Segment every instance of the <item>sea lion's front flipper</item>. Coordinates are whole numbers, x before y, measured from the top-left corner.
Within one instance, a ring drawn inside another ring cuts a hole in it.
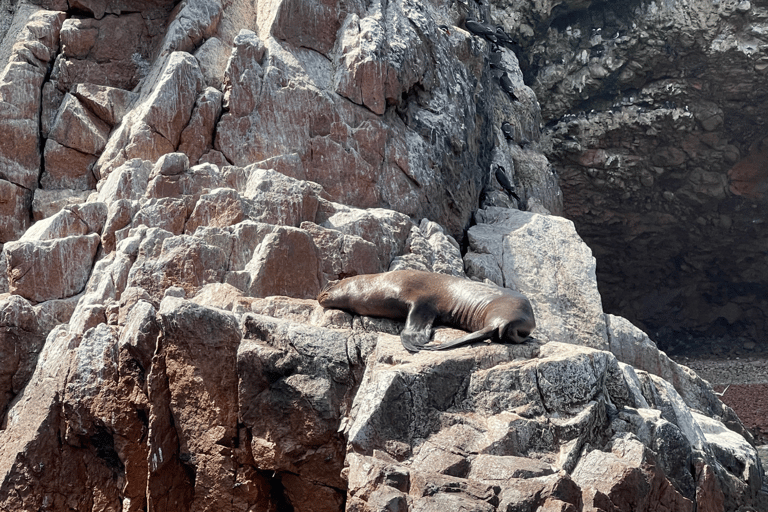
[[[436,314],[431,306],[415,304],[411,306],[406,321],[405,326],[400,336],[403,345],[409,352],[417,352],[423,348],[425,344],[429,342],[431,336],[432,326]]]
[[[410,352],[417,352],[424,348],[424,344],[428,343],[430,333],[428,328],[427,331],[411,331],[404,329],[400,335],[401,341],[404,347]]]
[[[492,326],[487,326],[487,327],[464,336],[441,344],[432,345],[421,347],[425,350],[444,350],[457,347],[463,345],[486,340],[490,339],[493,337],[496,327]]]

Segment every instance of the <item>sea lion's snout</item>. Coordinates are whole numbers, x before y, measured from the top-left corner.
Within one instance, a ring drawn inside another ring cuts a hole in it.
[[[523,318],[508,323],[503,329],[501,333],[501,341],[508,343],[523,343],[528,338],[535,327],[535,321],[531,318]]]
[[[316,300],[320,303],[320,305],[325,307],[329,305],[329,301],[331,298],[331,290],[336,284],[340,282],[339,280],[335,280],[327,283],[323,288],[318,296]]]

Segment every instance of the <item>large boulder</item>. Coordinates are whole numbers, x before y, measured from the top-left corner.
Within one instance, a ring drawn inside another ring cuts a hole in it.
[[[6,255],[9,289],[12,294],[17,294],[33,302],[39,302],[70,297],[82,291],[88,282],[100,242],[99,234],[94,233],[86,235],[74,235],[50,240],[34,241],[21,241],[5,244],[3,249]]]
[[[499,285],[518,290],[531,300],[537,321],[536,337],[546,341],[564,341],[608,350],[608,336],[595,274],[595,260],[589,248],[580,238],[571,222],[559,217],[492,207],[478,212],[478,224],[468,230],[469,252],[464,256],[469,275],[483,279],[487,278]],[[534,251],[528,249],[534,246],[541,249]]]

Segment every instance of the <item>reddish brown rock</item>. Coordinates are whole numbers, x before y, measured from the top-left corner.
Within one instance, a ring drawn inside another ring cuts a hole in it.
[[[347,235],[357,236],[375,245],[381,262],[387,269],[392,260],[398,255],[402,253],[413,224],[407,216],[397,212],[381,209],[372,209],[364,210],[345,207],[341,205],[333,205],[331,211],[320,212],[319,216],[326,216],[326,220],[320,223],[321,227],[331,228]]]
[[[46,142],[44,154],[45,162],[45,169],[40,178],[41,188],[48,189],[93,190],[96,186],[96,180],[91,168],[96,161],[96,156],[73,149],[60,144],[50,137]]]
[[[243,196],[252,201],[252,218],[258,221],[277,225],[298,226],[304,221],[314,221],[316,216],[320,199],[323,195],[323,189],[317,184],[310,181],[302,181],[290,178],[272,170],[259,169],[255,165],[244,169],[248,177]]]
[[[101,183],[98,197],[101,202],[109,203],[123,199],[136,200],[143,196],[147,188],[149,176],[152,169],[151,162],[139,159],[133,159],[126,162],[119,167],[104,180]]]
[[[149,179],[152,179],[158,175],[167,176],[175,176],[188,171],[190,167],[190,162],[188,156],[182,152],[174,152],[162,156],[155,163],[150,174]]]
[[[130,200],[124,199],[110,202],[102,233],[102,243],[105,253],[112,252],[115,248],[117,242],[115,233],[119,230],[125,227],[131,222],[135,209],[133,204]]]
[[[215,0],[202,0],[182,4],[174,11],[165,31],[159,52],[161,56],[177,51],[192,53],[205,40],[212,37],[216,32],[223,11],[222,2]]]
[[[750,154],[735,164],[728,172],[728,177],[730,181],[730,191],[738,195],[753,199],[762,199],[768,192],[768,167],[765,162],[768,155],[768,141],[762,140],[751,149]]]
[[[266,5],[260,13],[260,25],[263,30],[277,38],[288,42],[298,47],[310,48],[322,54],[327,55],[333,47],[336,40],[336,35],[341,25],[341,21],[345,13],[338,0],[280,0]]]
[[[92,191],[90,190],[55,189],[51,190],[40,189],[36,189],[34,195],[32,202],[32,208],[33,220],[37,221],[55,214],[65,207],[70,205],[74,205],[85,202]]]
[[[351,151],[328,136],[310,138],[308,150],[311,156],[306,163],[308,179],[321,185],[332,199],[341,203],[361,208],[371,208],[379,206],[382,202],[376,186],[378,174],[377,169],[366,161],[357,151]]]
[[[232,49],[220,39],[217,37],[209,37],[193,54],[200,64],[204,74],[206,85],[213,87],[218,90],[223,90],[224,75],[229,57]]]
[[[49,64],[58,49],[59,32],[65,17],[64,13],[38,11],[30,16],[25,27],[20,31],[10,53],[10,62],[0,64],[5,67],[0,75],[0,155],[0,236],[0,242],[17,239],[30,224],[30,208],[33,192],[37,185],[40,166],[40,109],[43,83],[49,68]]]
[[[162,155],[175,151],[182,131],[191,116],[195,101],[203,85],[203,77],[196,60],[190,55],[184,52],[174,52],[164,58],[158,77],[149,90],[143,93],[140,101],[126,116],[115,132],[111,136],[103,153],[94,167],[98,176],[105,177],[115,169],[132,158],[140,158],[155,161]]]
[[[123,117],[129,110],[131,105],[139,97],[136,93],[118,88],[87,83],[80,83],[75,85],[71,92],[72,95],[78,99],[83,106],[107,124],[111,126],[119,124]]]
[[[695,505],[676,490],[655,463],[655,457],[637,440],[628,440],[615,439],[612,452],[593,451],[583,456],[572,475],[573,480],[585,493],[585,505],[600,508],[610,505],[616,510],[628,510],[647,511],[656,510],[662,507],[669,510],[684,511],[693,511]],[[595,490],[598,494],[590,496]]]
[[[356,103],[367,107],[375,113],[380,115],[384,113],[388,100],[394,102],[399,95],[399,81],[396,68],[387,60],[386,38],[384,29],[379,22],[372,17],[359,19],[355,14],[345,20],[341,38],[342,52],[334,80],[336,92]]]
[[[4,417],[7,408],[13,398],[23,389],[34,370],[36,360],[45,340],[45,332],[40,329],[35,313],[30,304],[23,298],[17,295],[12,295],[0,300],[0,358],[3,362],[0,372],[0,417]]]
[[[167,237],[171,233],[165,232],[166,239],[156,241],[160,245],[154,247],[152,253],[141,254],[131,269],[127,285],[144,288],[154,300],[160,300],[167,288],[178,286],[184,289],[188,296],[194,296],[201,287],[212,282],[220,282],[226,266],[226,256],[220,248],[210,246],[198,239],[184,235],[172,237]]]
[[[110,129],[109,125],[84,107],[80,101],[73,95],[67,94],[64,99],[54,120],[48,137],[69,148],[92,155],[99,155],[105,146]]]
[[[32,204],[32,191],[0,178],[0,220],[0,243],[18,239],[24,232],[31,222],[30,216],[30,212]]]
[[[227,185],[219,171],[218,166],[206,163],[201,163],[181,173],[168,175],[152,172],[154,176],[146,187],[146,196],[150,198],[161,198],[165,197],[178,198],[185,196],[198,196],[206,191]]]
[[[107,16],[100,19],[86,18],[82,19],[70,18],[63,24],[61,38],[63,51],[57,60],[51,77],[62,91],[71,91],[77,83],[85,83],[130,90],[134,88],[145,73],[146,60],[150,56],[152,37],[148,30],[148,25],[140,14],[135,12],[118,16]]]
[[[85,510],[118,510],[120,502],[116,474],[120,469],[120,461],[115,455],[113,438],[106,429],[87,431],[82,428],[91,428],[90,417],[83,417],[84,409],[77,411],[75,424],[67,424],[62,399],[65,394],[67,374],[77,369],[78,358],[74,351],[68,351],[66,347],[73,340],[59,328],[52,334],[40,357],[46,362],[36,367],[35,374],[19,400],[9,412],[7,429],[2,432],[3,438],[0,448],[0,507],[10,510],[23,510],[47,508],[55,510],[70,508]],[[89,366],[97,357],[83,364],[82,369],[100,370]],[[86,342],[83,351],[92,347],[92,342]],[[42,453],[47,454],[43,463]],[[19,457],[10,453],[26,455]]]
[[[188,219],[185,226],[185,232],[188,234],[194,234],[195,230],[201,226],[216,227],[224,227],[236,224],[246,218],[245,205],[237,192],[231,189],[217,189],[200,197]]]
[[[231,506],[231,494],[235,483],[236,465],[233,452],[237,445],[238,381],[236,369],[236,356],[241,337],[237,322],[233,316],[218,309],[208,308],[176,298],[167,298],[162,302],[158,313],[164,334],[158,352],[153,358],[152,373],[148,378],[154,383],[149,395],[153,415],[172,415],[179,444],[177,453],[160,454],[159,446],[150,452],[149,462],[156,467],[168,457],[180,462],[186,473],[193,476],[194,496],[191,507],[203,510],[220,510]],[[161,499],[159,492],[162,484],[158,482],[151,491],[150,498]],[[162,473],[153,468],[150,474],[161,478]],[[215,381],[217,385],[213,388],[208,384]]]
[[[9,289],[11,293],[18,294],[34,302],[40,302],[48,300],[69,297],[83,290],[89,277],[100,241],[99,236],[94,233],[89,235],[75,236],[51,240],[31,242],[15,242],[4,245],[8,264]]]
[[[249,295],[256,297],[264,297],[272,295],[283,295],[299,298],[315,298],[320,291],[322,275],[320,257],[311,236],[303,230],[287,227],[277,227],[274,232],[266,236],[256,249],[252,259],[245,268],[251,275]]]
[[[92,202],[68,206],[52,216],[35,223],[20,239],[20,241],[48,240],[95,233],[100,233],[107,217],[108,209],[104,203]]]
[[[712,512],[724,510],[724,497],[723,492],[711,467],[699,459],[695,464],[696,474],[696,503],[698,512]]]
[[[303,222],[300,227],[309,233],[318,249],[322,260],[322,269],[325,280],[330,281],[354,275],[377,273],[385,271],[387,267],[380,261],[377,248],[374,244],[354,235],[346,235],[339,231],[322,227],[310,222]]]
[[[65,94],[56,87],[54,82],[48,81],[43,84],[41,103],[41,133],[43,137],[47,138]]]
[[[181,135],[178,151],[187,155],[192,166],[197,164],[201,156],[212,148],[214,129],[221,114],[222,104],[222,93],[209,86],[197,99],[194,110],[188,124]]]
[[[153,198],[143,204],[133,217],[132,222],[132,226],[144,226],[163,229],[175,235],[179,235],[184,233],[185,222],[188,218],[190,205],[184,199],[166,198],[155,199]]]

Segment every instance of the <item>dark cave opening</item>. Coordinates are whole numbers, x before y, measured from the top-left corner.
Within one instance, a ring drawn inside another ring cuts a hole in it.
[[[646,332],[669,355],[711,355],[716,356],[745,355],[768,356],[768,341],[764,335],[768,330],[768,231],[756,215],[764,210],[758,204],[743,200],[730,202],[738,206],[720,215],[731,220],[726,225],[701,223],[701,215],[691,218],[667,218],[668,224],[657,222],[628,226],[634,220],[630,214],[617,206],[616,210],[598,215],[568,215],[568,194],[566,194],[566,215],[574,221],[581,236],[592,250],[597,262],[596,274],[605,312],[625,317]],[[623,218],[622,222],[608,224],[600,221],[607,216]]]

